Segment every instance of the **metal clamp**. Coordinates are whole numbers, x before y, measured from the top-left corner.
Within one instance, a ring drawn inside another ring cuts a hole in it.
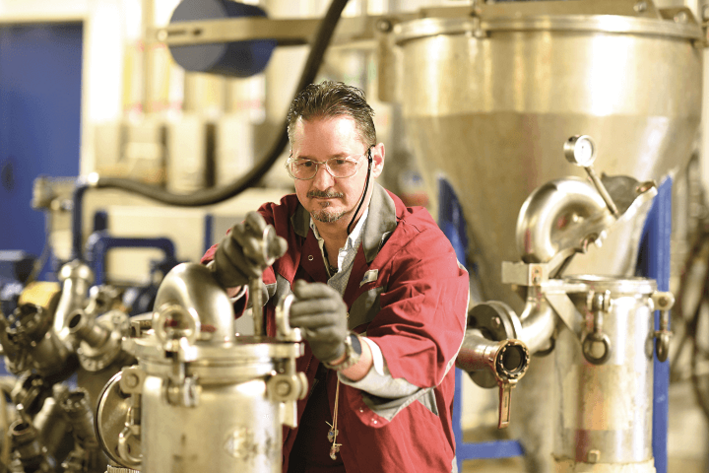
[[[162,344],[166,352],[171,353],[178,353],[178,359],[181,361],[193,361],[196,356],[190,350],[198,338],[201,328],[201,322],[189,311],[180,305],[172,303],[166,303],[158,308],[154,315],[153,329],[157,338]]]
[[[131,438],[134,437],[138,438],[140,436],[135,434],[135,430],[141,427],[138,425],[131,425],[127,423],[125,427],[119,435],[117,448],[118,452],[118,455],[123,461],[132,466],[140,466],[142,460],[140,457],[136,457],[131,454],[129,443]]]
[[[290,293],[281,298],[275,310],[275,320],[277,332],[277,338],[282,341],[299,342],[302,340],[302,336],[300,328],[291,328],[289,321],[290,308],[295,299],[294,294]]]
[[[592,364],[599,365],[606,363],[610,357],[612,352],[611,341],[607,334],[603,333],[603,313],[607,313],[610,309],[611,299],[609,290],[601,294],[592,291],[588,293],[587,306],[594,313],[593,324],[593,330],[585,336],[582,342],[582,351],[586,360]],[[599,343],[603,345],[603,350],[600,355],[596,355],[594,348]]]
[[[136,445],[140,445],[141,427],[141,396],[143,383],[147,374],[140,368],[136,366],[123,367],[118,382],[121,391],[125,394],[130,394],[130,403],[127,410],[125,420],[124,427],[118,436],[116,452],[121,461],[120,463],[129,468],[139,468],[142,461],[142,453],[137,456],[132,455]]]
[[[655,346],[657,358],[661,362],[665,362],[669,355],[669,344],[672,333],[669,329],[669,310],[673,307],[675,300],[674,295],[669,292],[656,292],[651,296],[656,309],[660,311],[659,330],[654,331],[653,335],[655,339]]]

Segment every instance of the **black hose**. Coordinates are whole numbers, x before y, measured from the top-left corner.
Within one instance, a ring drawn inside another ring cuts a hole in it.
[[[188,195],[171,193],[155,186],[146,184],[135,180],[123,178],[99,177],[95,187],[102,188],[115,188],[138,194],[165,204],[186,207],[195,207],[215,204],[227,200],[256,185],[277,160],[287,145],[288,141],[286,120],[284,120],[279,134],[265,158],[256,165],[244,176],[233,183],[219,188],[212,188],[198,191]],[[298,84],[296,95],[314,81],[341,15],[348,0],[332,0],[325,17],[321,21]]]

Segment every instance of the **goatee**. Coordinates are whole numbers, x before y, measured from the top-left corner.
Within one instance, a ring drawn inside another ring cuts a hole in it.
[[[320,210],[312,211],[311,216],[314,220],[319,221],[325,223],[332,223],[337,221],[345,215],[346,211],[338,211],[336,212],[326,208]]]

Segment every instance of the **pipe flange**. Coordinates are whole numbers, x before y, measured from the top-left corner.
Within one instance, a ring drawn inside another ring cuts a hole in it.
[[[101,345],[93,346],[83,340],[81,342],[77,352],[81,364],[84,369],[91,372],[101,371],[118,359],[119,359],[122,353],[122,339],[130,334],[130,321],[128,315],[118,310],[114,310],[103,315],[95,320],[95,324],[107,331],[108,337]]]
[[[517,339],[522,330],[521,325],[513,310],[505,303],[498,301],[488,301],[488,302],[476,305],[468,312],[468,328],[480,329],[484,337],[494,341],[500,341],[510,339]]]
[[[517,334],[521,332],[521,325],[513,310],[505,303],[498,301],[489,301],[475,306],[468,312],[468,328],[478,329],[485,338],[497,342],[510,339],[518,339]],[[491,370],[478,370],[473,372],[468,373],[472,381],[479,386],[485,388],[491,388],[497,386],[497,379]]]
[[[495,367],[497,374],[503,378],[512,382],[516,382],[524,376],[529,366],[531,356],[526,344],[518,340],[509,340],[501,348],[498,353],[496,359]]]
[[[34,346],[42,340],[51,327],[52,321],[42,306],[31,303],[26,303],[19,306],[8,319],[9,325],[6,332],[10,340],[16,345],[24,347]]]

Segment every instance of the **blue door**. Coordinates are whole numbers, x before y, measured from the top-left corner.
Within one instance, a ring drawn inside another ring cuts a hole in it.
[[[82,23],[55,23],[0,26],[0,250],[23,250],[36,256],[40,255],[45,241],[44,214],[31,208],[33,180],[39,175],[56,176],[77,176],[79,170],[81,89],[82,50]]]

